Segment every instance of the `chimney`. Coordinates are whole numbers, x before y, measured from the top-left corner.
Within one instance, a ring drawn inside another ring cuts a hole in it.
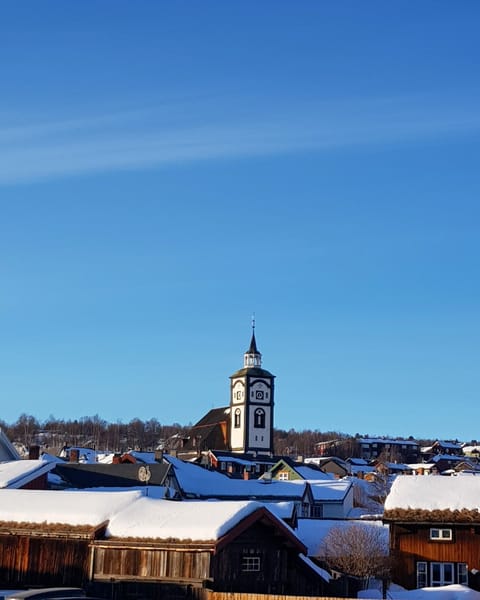
[[[156,462],[163,462],[163,453],[164,455],[163,449],[157,449],[154,454],[154,458]]]
[[[249,471],[246,469],[244,469],[243,474],[243,479],[245,480],[249,480]]]
[[[40,446],[38,445],[33,445],[29,447],[29,453],[28,458],[31,460],[38,460],[40,457]]]
[[[79,461],[79,450],[77,449],[70,449],[69,458],[69,462],[74,463],[78,463]]]

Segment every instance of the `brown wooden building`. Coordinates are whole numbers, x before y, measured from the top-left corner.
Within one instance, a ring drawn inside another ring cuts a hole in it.
[[[208,588],[216,591],[314,595],[322,595],[327,584],[313,564],[306,557],[307,549],[290,528],[266,509],[255,503],[240,503],[239,518],[229,516],[219,535],[208,539],[185,539],[184,531],[177,539],[171,535],[173,525],[169,523],[170,536],[149,538],[140,526],[138,537],[132,535],[135,527],[120,536],[109,533],[108,523],[102,522],[94,526],[0,521],[0,587],[8,588],[27,586],[81,586],[105,598],[122,597],[162,598],[169,595],[187,596],[194,588]],[[145,513],[154,514],[155,503],[167,503],[172,509],[172,521],[188,509],[202,518],[200,507],[215,511],[215,503],[184,503],[143,498],[138,507],[139,520],[146,505]],[[131,521],[135,506],[133,502],[125,519]],[[152,535],[157,536],[159,529],[152,523]],[[179,504],[183,509],[178,513]]]
[[[289,530],[272,517],[266,509],[260,508],[242,521],[218,540],[205,541],[155,540],[140,539],[132,540],[106,539],[94,541],[91,546],[93,570],[90,578],[94,583],[129,582],[140,580],[144,582],[207,587],[216,591],[235,592],[318,595],[324,590],[325,583],[317,574],[299,555],[306,555],[306,548]]]
[[[480,581],[471,571],[480,570],[480,515],[470,515],[477,521],[470,521],[465,514],[466,522],[458,522],[459,515],[444,513],[441,521],[415,521],[415,511],[394,516],[387,512],[385,520],[390,523],[390,548],[394,567],[393,580],[407,589],[441,586],[458,583],[468,585],[480,591]]]
[[[397,478],[385,504],[384,521],[390,525],[390,550],[393,567],[393,581],[408,589],[442,586],[452,584],[464,584],[480,591],[480,581],[477,573],[480,569],[480,479],[473,476],[450,477],[434,476],[405,476]]]

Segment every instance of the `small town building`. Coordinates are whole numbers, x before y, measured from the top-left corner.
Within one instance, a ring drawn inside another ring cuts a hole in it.
[[[390,525],[390,549],[393,566],[393,581],[409,589],[457,584],[466,584],[478,590],[480,586],[478,575],[480,568],[480,555],[478,551],[480,544],[480,476],[460,475],[456,477],[426,476],[397,476],[385,503],[384,522]]]

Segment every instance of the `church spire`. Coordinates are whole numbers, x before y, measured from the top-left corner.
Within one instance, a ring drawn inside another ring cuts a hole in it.
[[[252,319],[252,335],[249,348],[244,355],[244,367],[261,367],[261,354],[257,348],[255,334],[255,317],[253,314]]]

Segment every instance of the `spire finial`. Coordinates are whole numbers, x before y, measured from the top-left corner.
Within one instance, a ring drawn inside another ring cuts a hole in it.
[[[256,344],[255,333],[255,313],[253,313],[251,319],[252,335],[249,348],[244,356],[244,367],[261,367],[261,355],[257,348]]]

